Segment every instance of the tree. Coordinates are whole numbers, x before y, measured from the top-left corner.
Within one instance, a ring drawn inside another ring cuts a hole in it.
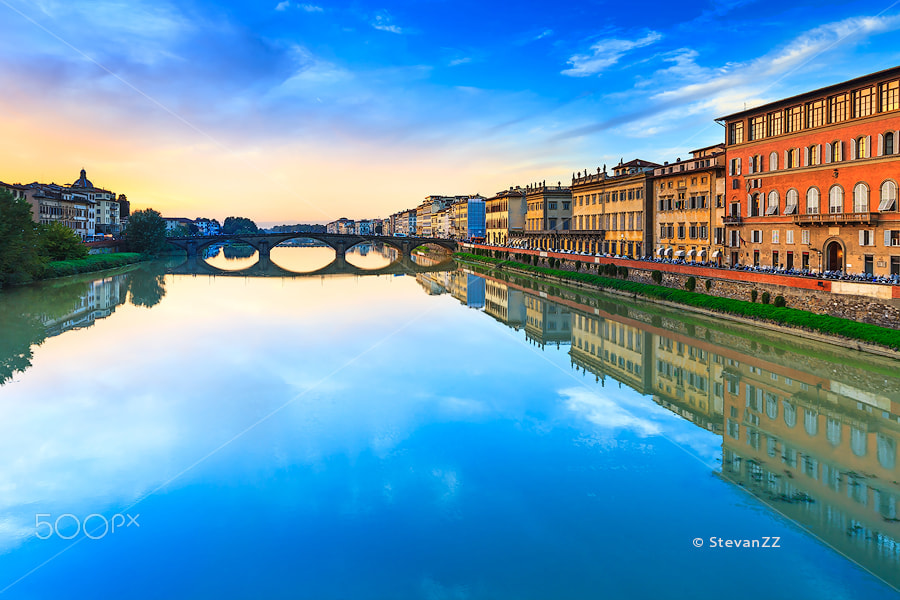
[[[166,245],[166,224],[159,212],[152,209],[134,211],[129,218],[125,232],[125,236],[130,248],[134,251],[153,256],[159,255],[164,249]]]
[[[16,199],[8,190],[0,190],[0,287],[9,283],[25,283],[40,275],[43,270],[44,261],[35,223],[32,219],[31,206],[25,199]]]
[[[165,273],[160,263],[144,263],[138,268],[128,274],[128,290],[130,294],[130,301],[132,305],[150,308],[159,303],[166,293],[165,286]]]
[[[255,222],[247,218],[230,216],[225,219],[221,229],[223,234],[237,234],[258,233],[259,230]]]
[[[52,224],[39,226],[39,231],[42,249],[50,261],[59,261],[83,259],[88,255],[88,250],[76,233],[70,228],[59,222],[53,222]]]

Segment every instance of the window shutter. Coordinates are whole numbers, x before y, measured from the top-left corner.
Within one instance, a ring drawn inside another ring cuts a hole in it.
[[[862,158],[868,158],[872,156],[872,146],[871,148],[872,140],[871,135],[867,136],[866,137],[866,141],[865,156],[859,157]]]
[[[884,138],[883,134],[878,134],[878,139],[877,156],[881,157],[884,153]]]
[[[857,142],[855,139],[850,141],[850,160],[855,160],[857,157]]]
[[[810,152],[810,148],[804,148],[803,151],[803,166],[809,166],[810,160],[809,154]]]
[[[900,145],[900,131],[894,131],[893,134],[893,152],[894,154],[898,153],[898,145]]]
[[[831,162],[832,148],[832,144],[830,143],[826,143],[825,147],[825,151],[824,162],[827,164]]]
[[[747,157],[749,158],[748,163],[748,174],[753,174],[754,172],[754,164],[755,162],[754,157]]]
[[[728,175],[733,177],[734,173],[734,161],[733,159],[729,161],[728,166]]]
[[[736,162],[737,169],[736,175],[741,175],[741,168],[742,158],[737,158],[737,164]]]
[[[784,164],[783,162],[784,168],[786,168],[789,166],[788,163],[788,152],[786,149],[784,152]]]
[[[887,248],[891,246],[891,230],[884,230],[884,244]]]
[[[799,166],[801,153],[803,152],[803,149],[800,148],[796,148],[795,151],[796,151],[797,163],[795,166]]]
[[[842,141],[838,142],[835,142],[839,145],[838,148],[838,161],[843,161],[844,159],[844,147],[845,143]]]
[[[821,144],[817,144],[816,148],[817,162],[816,164],[821,164],[822,162],[822,146]]]
[[[866,231],[862,230],[860,231],[859,232],[859,245],[861,246],[865,246],[865,237]]]

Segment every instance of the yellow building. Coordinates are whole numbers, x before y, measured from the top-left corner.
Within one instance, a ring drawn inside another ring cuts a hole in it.
[[[555,344],[557,348],[563,345],[569,345],[571,340],[571,318],[569,310],[565,306],[527,293],[525,297],[526,317],[525,330],[527,340],[543,348],[546,344]]]
[[[639,257],[649,255],[653,240],[652,215],[650,180],[654,169],[662,165],[637,159],[615,166],[611,177],[604,168],[595,174],[578,174],[572,181],[573,209],[573,230],[589,234],[573,236],[576,251],[600,252],[631,257]]]
[[[495,245],[507,245],[511,233],[519,238],[525,228],[525,220],[527,209],[524,189],[518,186],[499,192],[486,201],[486,221],[487,243]]]
[[[725,244],[725,147],[723,143],[690,152],[691,158],[685,161],[678,159],[672,164],[667,163],[655,169],[652,185],[656,227],[656,241],[655,254],[660,257],[681,258],[693,262],[716,262],[721,265],[724,259]]]
[[[652,347],[650,334],[635,326],[587,313],[573,312],[570,356],[573,364],[595,374],[599,380],[609,374],[614,380],[625,383],[642,394],[649,394],[651,390],[651,371]]]
[[[564,235],[571,229],[572,203],[572,194],[571,189],[560,185],[554,186],[547,186],[545,182],[526,187],[526,216],[524,233],[517,245],[535,249],[558,249],[563,247]]]

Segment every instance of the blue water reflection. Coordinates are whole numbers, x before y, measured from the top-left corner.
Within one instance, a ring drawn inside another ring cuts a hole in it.
[[[335,277],[286,280],[166,276],[161,298],[152,308],[120,298],[113,317],[42,339],[27,367],[0,389],[0,482],[4,517],[0,523],[0,589],[9,598],[597,598],[728,597],[893,598],[893,589],[822,543],[832,530],[803,521],[823,511],[873,531],[876,511],[894,504],[887,466],[873,478],[878,452],[888,457],[895,425],[872,426],[845,401],[842,442],[850,448],[851,426],[867,427],[868,453],[851,466],[838,450],[827,457],[851,496],[823,497],[800,477],[814,453],[806,439],[768,426],[764,380],[778,373],[782,399],[810,398],[794,429],[803,430],[814,398],[799,389],[832,368],[828,357],[809,357],[809,348],[777,351],[760,338],[724,341],[731,334],[674,315],[533,285],[461,271],[408,277]],[[139,514],[140,525],[97,539],[35,539],[35,514]],[[837,404],[852,388],[877,405],[895,383],[879,364],[857,368],[852,362],[824,386]],[[712,536],[733,539],[780,537],[780,549],[709,549]],[[799,462],[792,489],[817,498],[766,506],[786,490],[792,448]],[[892,550],[870,560],[851,545],[840,549],[884,578]],[[860,503],[851,498],[862,482],[878,492],[878,508]],[[777,460],[763,470],[768,437],[778,437]],[[880,522],[881,548],[893,541],[894,522]],[[818,404],[823,436],[837,413]],[[123,290],[140,274],[124,274],[118,281]],[[869,479],[847,485],[847,471]],[[739,356],[742,343],[758,350]]]

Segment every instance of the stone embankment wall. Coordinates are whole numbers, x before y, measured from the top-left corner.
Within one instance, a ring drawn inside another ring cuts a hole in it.
[[[847,293],[849,286],[845,285],[839,294],[829,290],[840,282],[807,278],[778,276],[742,271],[736,272],[724,269],[698,268],[630,260],[622,261],[603,259],[599,263],[588,257],[578,257],[562,254],[514,250],[509,252],[509,257],[502,251],[499,257],[524,262],[523,253],[539,255],[533,257],[537,265],[547,267],[551,258],[560,261],[555,268],[577,272],[585,272],[602,275],[603,263],[616,263],[627,267],[629,280],[650,284],[654,284],[650,273],[658,269],[662,274],[661,286],[683,289],[688,278],[694,276],[697,282],[693,292],[741,300],[751,301],[753,289],[758,293],[757,302],[761,301],[762,293],[768,291],[772,300],[779,295],[784,296],[787,306],[820,314],[824,314],[892,328],[900,328],[900,298],[893,298],[891,286],[865,286],[881,293],[879,298],[874,295],[855,295]],[[741,281],[728,278],[730,273],[752,281]],[[666,267],[676,267],[679,272],[673,272]],[[711,288],[705,288],[708,280]]]

